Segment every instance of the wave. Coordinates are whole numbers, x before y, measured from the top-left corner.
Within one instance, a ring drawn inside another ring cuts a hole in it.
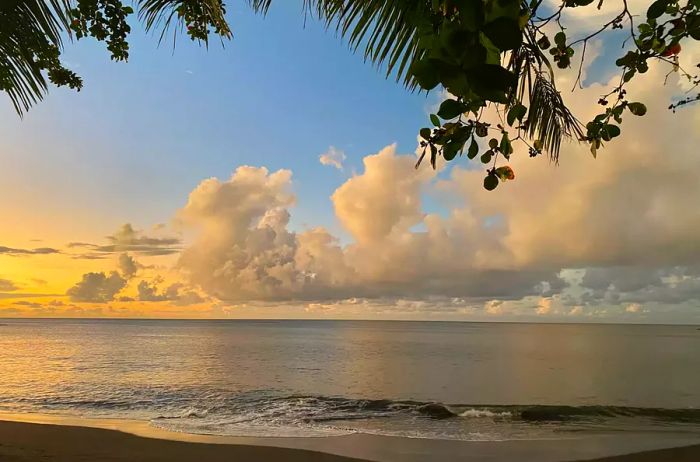
[[[260,390],[241,393],[227,390],[163,389],[154,388],[137,391],[124,389],[112,394],[105,393],[92,399],[79,392],[59,396],[39,395],[13,400],[0,400],[0,408],[12,412],[69,411],[88,416],[135,418],[149,420],[155,426],[188,433],[243,436],[324,436],[360,432],[399,436],[473,440],[551,437],[553,432],[582,431],[608,429],[614,430],[639,429],[658,430],[664,428],[683,431],[700,429],[700,409],[678,409],[591,405],[586,406],[453,404],[427,401],[380,399],[359,399],[336,396],[282,395],[277,392]]]
[[[289,396],[234,400],[208,408],[188,408],[174,415],[164,416],[160,418],[199,418],[224,413],[237,415],[239,421],[246,416],[253,420],[264,419],[282,421],[292,420],[310,423],[410,416],[435,420],[458,419],[488,419],[496,421],[507,421],[533,423],[543,422],[582,421],[589,420],[596,421],[620,418],[642,418],[656,421],[700,424],[700,409],[689,408],[684,409],[651,408],[597,405],[583,406],[544,405],[492,405],[446,404],[438,402],[424,402],[407,400],[371,399],[356,399],[336,397],[292,395]]]

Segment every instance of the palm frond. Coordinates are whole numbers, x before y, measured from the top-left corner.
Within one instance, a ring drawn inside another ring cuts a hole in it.
[[[584,137],[580,123],[566,106],[554,84],[544,73],[538,72],[534,80],[529,100],[530,105],[527,117],[528,130],[530,137],[541,141],[545,149],[549,153],[551,161],[558,162],[561,141],[565,137],[579,139]]]
[[[530,104],[527,119],[528,134],[533,138],[541,141],[553,162],[558,162],[561,144],[564,137],[580,139],[584,136],[581,124],[566,106],[554,82],[554,71],[547,57],[536,43],[534,33],[526,29],[524,34],[525,40],[520,48],[511,52],[507,66],[518,78],[518,85],[510,103],[517,103]]]
[[[43,99],[48,86],[42,71],[42,55],[49,49],[59,50],[62,46],[61,32],[68,29],[67,13],[70,6],[70,0],[3,0],[0,4],[0,89],[8,94],[16,110],[20,115],[35,103]]]

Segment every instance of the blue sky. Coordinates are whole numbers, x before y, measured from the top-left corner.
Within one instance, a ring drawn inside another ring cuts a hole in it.
[[[8,104],[0,105],[1,137],[20,148],[15,152],[12,178],[2,178],[19,186],[31,180],[32,194],[55,203],[56,207],[79,203],[89,210],[109,208],[107,219],[133,221],[144,225],[169,219],[195,185],[208,176],[227,177],[240,164],[293,169],[298,200],[306,205],[294,212],[296,226],[309,222],[334,227],[328,196],[355,167],[361,169],[361,157],[397,141],[401,152],[413,152],[417,129],[426,123],[425,110],[435,99],[424,94],[411,94],[392,79],[386,79],[314,19],[305,22],[299,2],[277,2],[267,17],[253,14],[244,2],[232,2],[229,14],[235,38],[223,47],[214,41],[208,50],[180,35],[174,51],[169,40],[157,47],[157,36],[145,36],[137,27],[131,38],[130,63],[111,63],[103,44],[88,39],[67,46],[64,59],[84,78],[85,87],[80,93],[56,88],[20,122]],[[318,164],[318,156],[332,145],[344,151],[348,158],[344,173]],[[72,175],[55,175],[69,167]],[[44,196],[37,188],[53,192]]]

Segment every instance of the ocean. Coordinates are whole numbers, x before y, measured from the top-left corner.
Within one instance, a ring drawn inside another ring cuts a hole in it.
[[[0,412],[52,414],[84,417],[146,420],[154,427],[191,434],[264,437],[291,436],[315,437],[361,433],[365,434],[466,441],[561,439],[573,435],[621,432],[700,435],[700,329],[695,326],[348,321],[178,321],[147,320],[0,320]]]

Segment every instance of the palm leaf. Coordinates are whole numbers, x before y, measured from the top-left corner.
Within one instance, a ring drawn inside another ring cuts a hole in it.
[[[9,96],[16,110],[20,115],[35,103],[43,99],[48,87],[37,54],[48,45],[60,49],[62,45],[61,32],[68,29],[67,12],[70,6],[70,0],[3,0],[0,4],[0,90],[4,90]]]
[[[558,163],[559,151],[563,137],[579,139],[584,137],[580,123],[565,105],[559,92],[552,81],[544,74],[540,72],[535,77],[529,101],[530,105],[527,118],[529,135],[532,138],[541,140],[545,149],[549,152],[551,160]]]
[[[560,149],[563,138],[571,138],[580,139],[584,137],[581,124],[566,106],[554,82],[554,71],[547,57],[535,42],[535,36],[531,30],[526,29],[524,33],[525,39],[522,46],[511,53],[507,66],[518,78],[518,86],[512,99],[512,103],[529,103],[529,108],[526,125],[530,137],[541,141],[553,162],[558,162]]]

